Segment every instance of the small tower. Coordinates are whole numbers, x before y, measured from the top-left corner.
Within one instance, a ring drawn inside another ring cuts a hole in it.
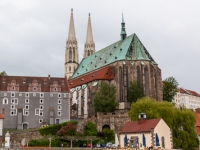
[[[87,32],[86,41],[84,49],[84,53],[83,58],[84,58],[94,53],[95,51],[95,44],[93,40],[92,30],[91,21],[90,13],[89,12],[88,23]]]
[[[5,135],[5,147],[8,148],[10,147],[10,135],[8,130],[7,133]]]
[[[74,22],[73,13],[73,9],[71,9],[71,13],[69,29],[68,38],[66,42],[66,46],[65,59],[65,76],[67,76],[68,80],[70,76],[72,76],[76,68],[78,67],[79,61],[78,56],[79,58],[78,51],[78,45],[75,34]]]
[[[2,115],[0,113],[0,136],[4,135],[3,134],[3,121],[4,119]]]
[[[122,26],[121,31],[121,35],[120,33],[121,37],[122,42],[126,37],[127,33],[126,35],[125,26],[125,24],[123,14],[122,15],[122,19],[121,28]]]

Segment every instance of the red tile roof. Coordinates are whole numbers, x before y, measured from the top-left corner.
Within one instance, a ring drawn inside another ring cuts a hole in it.
[[[191,95],[200,97],[200,94],[194,91],[182,88],[179,88],[179,92],[182,93],[188,94]]]
[[[161,119],[161,118],[157,119],[153,119],[145,120],[143,123],[139,124],[138,121],[134,121],[128,122],[123,126],[121,132],[119,133],[131,133],[146,132],[151,131],[151,129],[154,129],[158,123]]]
[[[40,77],[22,76],[0,76],[0,91],[7,91],[8,84],[10,84],[13,80],[15,81],[17,86],[19,87],[19,91],[23,92],[27,92],[30,90],[28,90],[30,86],[33,82],[33,81],[37,81],[37,82],[41,87],[41,92],[50,92],[50,86],[51,88],[53,84],[56,83],[58,84],[59,88],[61,88],[61,92],[69,92],[69,90],[70,90],[68,85],[67,80],[66,78],[52,77]]]

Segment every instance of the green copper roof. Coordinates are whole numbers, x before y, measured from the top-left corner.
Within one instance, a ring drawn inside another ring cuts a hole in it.
[[[109,64],[119,61],[124,60],[129,60],[134,64],[133,60],[147,60],[151,61],[152,64],[156,64],[156,63],[150,55],[146,49],[140,41],[136,35],[137,34],[133,34],[127,37],[122,41],[121,40],[115,43],[111,44],[111,45],[96,52],[89,56],[84,58],[79,65],[79,66],[74,73],[72,77],[69,78],[72,79],[77,77],[95,70],[108,65]]]

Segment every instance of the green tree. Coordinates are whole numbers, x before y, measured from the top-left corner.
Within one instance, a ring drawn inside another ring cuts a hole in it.
[[[177,80],[173,77],[168,77],[170,78],[166,78],[163,82],[162,90],[163,92],[163,100],[165,101],[172,102],[172,101],[174,97],[178,91],[177,89],[179,84],[178,84]]]
[[[130,87],[128,89],[128,101],[132,103],[132,102],[136,102],[138,98],[141,98],[145,96],[144,93],[143,85],[138,81],[135,81],[130,83]]]
[[[95,93],[93,101],[94,101],[94,107],[96,112],[114,112],[115,108],[119,105],[119,103],[115,101],[116,97],[116,90],[115,86],[109,84],[104,82],[101,82],[100,87],[99,85],[99,90]]]
[[[114,131],[109,129],[104,129],[103,132],[103,137],[104,141],[109,142],[114,142],[115,138]]]
[[[7,76],[7,73],[5,71],[1,71],[3,72],[0,72],[0,76]]]
[[[97,129],[95,125],[95,124],[90,121],[85,125],[84,130],[84,135],[87,136],[96,136],[98,133]]]
[[[129,116],[131,117],[131,120],[137,120],[138,118],[139,113],[143,112],[147,114],[147,118],[150,119],[158,118],[162,118],[172,130],[173,132],[173,140],[174,148],[181,148],[184,150],[191,150],[195,147],[197,146],[196,137],[197,137],[194,129],[196,120],[193,112],[190,110],[184,108],[182,109],[178,109],[173,106],[173,104],[165,101],[161,102],[157,102],[156,100],[146,97],[140,99],[136,102],[131,103],[131,108],[129,112]]]

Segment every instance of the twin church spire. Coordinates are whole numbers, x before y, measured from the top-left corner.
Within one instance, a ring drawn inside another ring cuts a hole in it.
[[[66,44],[65,61],[65,74],[67,77],[68,78],[73,75],[74,71],[75,71],[79,64],[78,44],[78,43],[76,39],[74,23],[73,10],[72,8],[71,10],[70,22],[69,27],[68,38]],[[89,15],[88,22],[87,33],[86,40],[85,44],[83,57],[85,58],[86,57],[94,53],[95,51],[95,45],[93,39],[91,23],[91,21],[90,12]]]

